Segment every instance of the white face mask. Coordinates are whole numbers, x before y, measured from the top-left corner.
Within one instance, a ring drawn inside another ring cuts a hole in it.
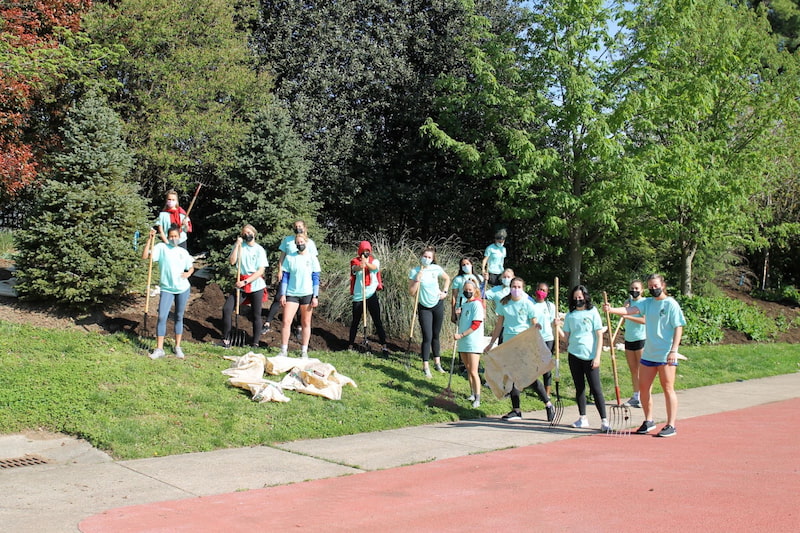
[[[505,278],[501,278],[502,284],[507,287],[509,287],[511,282],[512,278],[507,278],[503,277]]]
[[[464,274],[468,274],[472,273],[472,265],[462,265],[461,269]]]
[[[179,239],[175,239],[173,237],[172,239],[168,239],[168,242],[170,246],[175,247],[179,245]]]
[[[423,257],[425,256],[421,257],[420,261],[423,266],[430,266],[432,263],[432,259],[428,257]]]

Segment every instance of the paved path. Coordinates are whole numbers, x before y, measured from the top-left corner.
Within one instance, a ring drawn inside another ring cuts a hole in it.
[[[468,530],[509,527],[533,530],[549,526],[564,531],[601,531],[642,529],[660,531],[693,524],[713,531],[750,530],[754,523],[771,531],[797,531],[799,468],[793,431],[799,421],[800,373],[680,391],[679,435],[669,440],[647,436],[609,437],[590,430],[548,429],[541,412],[527,414],[521,422],[511,423],[491,418],[326,439],[288,443],[275,448],[257,447],[117,462],[89,447],[67,453],[76,444],[68,442],[25,443],[22,437],[0,437],[0,457],[18,457],[22,447],[36,444],[52,464],[0,471],[0,530],[45,532],[76,531],[208,531],[256,529],[321,528],[331,531]],[[565,423],[578,417],[574,407],[565,412]],[[656,397],[656,414],[663,416],[663,398]],[[638,425],[641,410],[632,410]]]

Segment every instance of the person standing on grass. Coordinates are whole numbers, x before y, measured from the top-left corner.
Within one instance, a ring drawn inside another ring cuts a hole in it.
[[[152,359],[157,359],[165,357],[163,346],[166,333],[166,323],[174,302],[175,308],[175,342],[174,353],[177,358],[184,359],[184,354],[181,345],[183,330],[183,319],[185,310],[190,294],[190,286],[189,279],[194,271],[192,256],[183,248],[179,246],[181,230],[179,226],[171,225],[167,232],[167,244],[160,242],[154,245],[151,251],[149,247],[151,240],[157,234],[155,229],[150,230],[151,239],[146,242],[141,258],[146,259],[152,252],[152,260],[159,263],[160,279],[159,283],[160,289],[156,344],[156,349],[148,356]]]
[[[358,255],[350,261],[350,272],[351,276],[350,289],[352,297],[352,320],[349,335],[349,349],[354,349],[354,344],[358,328],[363,318],[364,301],[366,298],[366,307],[374,323],[383,354],[388,354],[389,350],[386,345],[386,333],[382,322],[380,305],[377,291],[381,288],[380,267],[380,261],[372,255],[372,247],[370,241],[361,241],[358,247]]]
[[[537,326],[540,330],[542,338],[552,355],[554,348],[554,344],[553,323],[557,316],[555,306],[552,302],[546,301],[549,294],[549,287],[547,283],[539,282],[534,295],[534,309]],[[546,393],[549,397],[552,378],[552,373],[549,371],[543,374],[542,379]]]
[[[308,235],[306,223],[302,220],[297,220],[291,224],[291,228],[293,233],[283,238],[279,246],[280,254],[278,262],[277,279],[279,285],[283,276],[283,266],[286,255],[297,253],[295,239],[297,235],[303,235],[305,239],[306,252],[308,256],[313,257],[316,262],[317,271],[321,270],[318,260],[318,251],[314,242]],[[276,297],[270,307],[264,324],[264,328],[261,334],[267,334],[270,330],[272,321],[281,309],[280,300]],[[298,331],[298,337],[302,336]]]
[[[166,244],[169,240],[167,233],[169,229],[173,224],[178,227],[180,234],[178,245],[186,250],[187,246],[187,233],[192,231],[191,226],[191,222],[184,209],[179,206],[178,199],[178,193],[174,190],[169,190],[166,195],[165,205],[159,215],[155,225],[158,231],[159,236],[162,242]]]
[[[506,230],[503,229],[496,232],[494,243],[490,244],[485,250],[482,265],[482,274],[490,286],[496,286],[501,282],[499,281],[504,269],[504,262],[507,255],[507,251],[504,245],[507,234]]]
[[[301,339],[301,357],[308,358],[308,349],[311,333],[312,310],[318,306],[320,272],[318,260],[311,253],[307,247],[307,240],[304,234],[297,234],[295,238],[294,253],[287,253],[282,264],[282,275],[279,293],[280,304],[283,309],[283,324],[281,332],[281,346],[279,355],[287,356],[288,350],[288,344],[291,333],[292,322],[299,309],[302,330]]]
[[[240,305],[250,305],[253,312],[253,338],[251,344],[252,348],[258,348],[262,331],[262,318],[261,313],[263,305],[267,298],[266,285],[263,276],[268,264],[266,253],[263,247],[256,243],[257,232],[252,225],[247,224],[241,229],[241,234],[237,239],[229,256],[230,265],[240,265],[237,273],[238,279],[235,285],[236,290],[227,298],[223,308],[223,346],[229,348],[231,344],[230,337],[232,317],[235,310],[237,294],[240,299]]]
[[[666,424],[656,436],[663,437],[671,437],[677,434],[676,425],[678,401],[674,386],[679,357],[678,352],[684,327],[686,323],[682,310],[675,299],[667,295],[666,289],[667,285],[662,275],[654,273],[647,277],[647,283],[650,297],[638,301],[628,307],[619,307],[603,306],[610,313],[623,316],[641,315],[645,318],[646,338],[639,366],[639,377],[640,399],[645,418],[641,426],[635,432],[639,434],[647,434],[655,429],[652,401],[652,384],[658,375],[665,399],[667,418]]]
[[[484,349],[484,353],[489,352],[502,333],[502,342],[507,342],[517,335],[532,327],[538,326],[533,302],[524,291],[525,283],[521,277],[515,277],[511,280],[509,294],[500,300],[496,308],[497,318],[489,344]],[[555,415],[555,410],[547,393],[541,381],[537,379],[530,385],[545,405],[546,409],[547,420],[552,421]],[[520,391],[513,383],[510,395],[512,406],[512,410],[501,418],[505,420],[517,420],[522,418],[520,396]]]
[[[606,432],[610,431],[600,377],[600,370],[603,325],[598,310],[592,303],[587,289],[582,285],[578,285],[571,291],[569,299],[569,311],[565,317],[560,332],[567,342],[569,368],[574,382],[580,418],[571,425],[576,428],[589,428],[589,423],[586,414],[587,402],[585,392],[587,381],[601,420],[600,430]]]
[[[473,267],[471,259],[463,256],[459,262],[459,272],[452,278],[451,291],[451,321],[456,324],[458,323],[462,305],[466,300],[462,293],[464,284],[468,280],[472,280],[479,288],[483,278],[473,273]]]
[[[449,294],[450,278],[446,273],[436,262],[434,247],[428,246],[423,252],[420,258],[420,265],[410,270],[409,278],[409,293],[417,299],[417,313],[422,336],[421,353],[423,361],[423,372],[428,379],[432,377],[429,365],[431,354],[433,355],[436,370],[445,373],[441,365],[440,350],[440,334],[444,316],[444,301]],[[440,288],[440,279],[445,287]]]
[[[460,308],[458,326],[453,339],[457,341],[457,348],[461,359],[467,370],[471,391],[469,399],[472,403],[472,407],[476,408],[480,406],[480,397],[481,383],[478,371],[480,360],[480,356],[483,346],[485,311],[484,302],[480,297],[480,286],[474,279],[467,279],[462,286],[462,295],[464,300]]]
[[[644,317],[640,314],[626,315],[622,317],[625,321],[624,343],[626,359],[631,375],[633,393],[631,398],[624,405],[637,408],[641,407],[640,397],[639,366],[646,338],[646,327]],[[634,306],[643,299],[642,282],[635,279],[630,285],[629,293],[630,297],[626,301],[624,307]]]

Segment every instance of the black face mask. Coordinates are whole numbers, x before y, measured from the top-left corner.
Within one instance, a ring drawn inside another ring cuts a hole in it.
[[[471,300],[473,298],[474,294],[474,292],[470,291],[465,291],[464,290],[463,295],[467,300]]]
[[[370,252],[366,251],[362,253],[362,257],[367,258],[371,257],[370,256]]]
[[[303,252],[306,248],[306,244],[297,244],[297,249],[299,252]]]
[[[650,287],[649,292],[652,297],[657,298],[662,294],[663,290],[662,288],[651,288]]]
[[[629,292],[630,296],[635,299],[639,297],[641,293],[640,291],[632,290],[630,291]]]
[[[254,240],[254,236],[251,234],[246,234],[243,236],[243,240],[248,243]]]
[[[294,233],[296,234],[300,234],[303,233],[303,229],[300,227],[295,227],[294,229]]]
[[[585,306],[585,302],[586,303],[584,299],[576,299],[575,302],[575,307],[578,308]]]

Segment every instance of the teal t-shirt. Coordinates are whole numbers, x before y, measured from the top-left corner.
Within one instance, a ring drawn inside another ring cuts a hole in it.
[[[156,223],[163,229],[164,235],[167,235],[169,229],[172,224],[170,213],[163,211],[159,213]],[[180,214],[181,224],[181,229],[179,239],[179,243],[184,243],[187,239],[187,233],[183,229],[183,224],[186,219],[186,215]]]
[[[595,306],[588,310],[577,310],[568,312],[564,320],[563,331],[569,333],[568,348],[568,353],[580,359],[588,361],[595,358],[597,347],[597,337],[596,332],[602,329],[603,327],[599,313]]]
[[[254,273],[260,268],[266,268],[268,264],[266,253],[263,247],[256,243],[250,244],[242,243],[241,248],[241,264],[239,272],[240,275],[249,275]],[[250,291],[253,292],[266,288],[266,283],[262,276],[255,280],[250,285]]]
[[[686,321],[680,306],[674,298],[668,297],[662,300],[657,300],[653,298],[645,298],[634,305],[646,319],[646,339],[642,359],[654,362],[666,363],[668,354],[671,347],[674,332],[677,327],[686,325]]]
[[[420,286],[418,287],[419,293],[419,304],[427,308],[435,307],[439,302],[441,289],[439,285],[439,277],[444,274],[443,269],[437,264],[432,264],[423,269]],[[411,280],[416,279],[421,267],[418,266],[410,270],[409,279]]]
[[[292,254],[287,254],[282,264],[283,271],[289,273],[289,278],[286,293],[287,296],[298,297],[308,296],[313,294],[313,280],[312,276],[313,272],[317,272],[316,265],[316,258],[310,255],[307,249],[303,254],[296,253]]]
[[[640,341],[646,339],[646,324],[641,324],[627,320],[625,322],[625,327],[624,340],[629,342]],[[641,297],[637,300],[633,300],[629,298],[627,301],[631,306],[636,306],[645,299]],[[639,317],[644,316],[640,313],[629,316]]]
[[[160,281],[159,286],[162,291],[174,294],[181,294],[190,289],[190,282],[182,276],[184,272],[190,270],[193,265],[193,258],[184,248],[177,246],[173,246],[160,242],[155,245],[151,251],[153,261],[159,263],[160,277]]]
[[[371,298],[376,292],[378,285],[378,279],[377,274],[380,268],[380,262],[376,257],[371,263],[377,267],[373,270],[370,270],[369,283],[365,286],[366,299]],[[353,288],[353,302],[361,302],[365,299],[362,293],[362,287],[364,275],[364,270],[363,267],[358,269],[355,275],[355,282]]]
[[[485,314],[483,303],[479,298],[464,302],[461,308],[461,313],[459,318],[458,331],[460,333],[468,330],[471,326],[473,321],[480,321],[478,328],[457,341],[457,351],[467,353],[481,353],[483,349]]]
[[[471,274],[460,274],[454,278],[451,284],[451,290],[456,291],[456,309],[460,309],[466,300],[463,294],[463,287],[467,280],[471,280],[476,286],[476,292],[480,292],[482,276]]]
[[[540,332],[544,341],[553,341],[554,339],[552,324],[555,318],[555,305],[551,302],[546,301],[540,302],[535,302],[534,300],[533,304],[535,315],[537,322],[541,327]]]
[[[503,341],[506,342],[531,327],[531,322],[535,315],[535,311],[533,307],[533,303],[525,294],[521,299],[516,301],[510,298],[506,304],[498,301],[496,311],[497,315],[503,317]]]
[[[488,273],[493,274],[502,274],[504,270],[504,262],[507,252],[505,246],[493,243],[485,248],[484,256],[488,257],[487,268]]]
[[[285,237],[284,237],[279,246],[279,250],[286,254],[294,254],[298,252],[295,242],[295,235],[290,235]],[[316,257],[318,253],[317,247],[312,239],[306,237],[306,250],[309,255]]]
[[[486,292],[486,299],[495,302],[495,304],[499,303],[501,299],[510,293],[510,288],[506,286],[502,285],[496,285],[498,286],[493,286],[490,290]]]

